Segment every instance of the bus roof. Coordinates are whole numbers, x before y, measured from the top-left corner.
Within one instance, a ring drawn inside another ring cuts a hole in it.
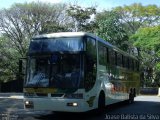
[[[41,39],[46,38],[52,38],[67,37],[75,37],[88,36],[94,38],[107,46],[115,51],[120,53],[126,56],[128,56],[132,58],[137,59],[135,56],[128,54],[130,53],[125,52],[122,50],[111,44],[105,40],[104,40],[101,38],[93,34],[85,32],[57,32],[59,33],[54,33],[46,34],[38,35],[32,38],[34,39],[38,39],[43,38]]]
[[[107,46],[113,47],[113,45],[108,42],[93,34],[85,32],[61,32],[57,33],[53,33],[47,34],[38,35],[32,38],[34,39],[34,40],[42,38],[42,39],[45,38],[52,38],[67,37],[75,37],[88,36],[94,38],[99,41],[103,43],[109,45]]]
[[[33,39],[42,38],[52,38],[65,37],[76,37],[88,35],[90,36],[91,34],[90,33],[82,32],[58,32],[60,33],[56,33],[44,34],[35,36]]]

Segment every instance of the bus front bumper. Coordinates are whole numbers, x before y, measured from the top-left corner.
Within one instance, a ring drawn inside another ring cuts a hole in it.
[[[42,98],[28,98],[24,99],[24,105],[25,109],[42,110],[61,111],[59,112],[85,112],[92,109],[94,108],[89,107],[88,103],[83,99],[65,99],[59,98],[55,99],[54,97],[54,99]]]

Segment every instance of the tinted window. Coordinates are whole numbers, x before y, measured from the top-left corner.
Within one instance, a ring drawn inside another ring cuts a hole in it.
[[[106,65],[107,61],[107,48],[105,47],[100,43],[99,42],[98,46],[99,60],[99,64],[102,65]]]
[[[122,67],[126,67],[125,66],[124,56],[122,54]]]
[[[106,48],[107,59],[107,63],[110,63],[109,58],[109,50],[110,49]]]
[[[63,51],[82,51],[83,49],[83,43],[81,37],[71,37],[73,38],[69,37],[71,38],[53,38],[47,39],[49,38],[43,39],[39,39],[38,41],[38,39],[31,41],[29,49],[29,53],[48,52]]]
[[[139,71],[139,62],[137,60],[135,63],[135,70],[138,71]]]
[[[125,68],[129,68],[129,63],[128,59],[129,61],[128,57],[125,56],[123,57],[124,61],[124,66]]]
[[[118,66],[122,66],[122,55],[118,53],[117,56],[117,64]]]
[[[109,50],[109,57],[110,59],[109,60],[111,65],[115,65],[116,62],[115,61],[116,56],[115,55],[115,51],[114,51],[110,49]]]
[[[132,60],[132,70],[136,69],[135,68],[135,62],[136,61]]]
[[[89,37],[87,38],[86,39],[86,47],[85,62],[85,90],[88,91],[94,86],[96,80],[96,76],[97,62],[97,56],[96,52],[97,54],[96,47],[96,43],[95,39],[93,39]]]
[[[132,70],[133,63],[131,59],[128,58],[129,62],[129,69]]]

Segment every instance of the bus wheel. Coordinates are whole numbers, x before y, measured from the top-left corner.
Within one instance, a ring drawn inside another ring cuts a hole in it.
[[[133,92],[135,98],[136,96],[136,89],[134,87]]]
[[[103,113],[105,108],[105,96],[104,92],[101,92],[99,97],[98,104],[98,109],[99,113]]]
[[[130,104],[134,102],[134,94],[132,89],[131,89],[129,94],[129,98],[128,103]]]

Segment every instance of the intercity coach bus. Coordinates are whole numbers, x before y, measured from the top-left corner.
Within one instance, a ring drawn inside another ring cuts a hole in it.
[[[25,109],[42,110],[47,110],[65,112],[84,112],[95,109],[103,109],[107,105],[116,103],[122,101],[126,101],[133,102],[135,97],[139,90],[140,77],[139,74],[139,63],[137,58],[119,49],[108,42],[102,39],[95,35],[89,33],[81,32],[66,32],[62,33],[55,33],[49,34],[39,35],[35,37],[31,40],[27,56],[26,75],[24,85],[24,105]]]

